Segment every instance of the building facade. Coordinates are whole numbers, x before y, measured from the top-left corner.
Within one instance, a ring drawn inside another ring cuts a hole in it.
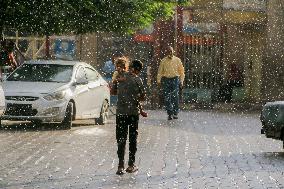
[[[283,1],[277,0],[205,0],[201,1],[195,0],[190,7],[182,7],[182,12],[177,12],[173,25],[166,22],[158,24],[157,31],[161,30],[157,37],[154,32],[154,39],[158,39],[153,42],[154,50],[156,49],[152,67],[157,68],[161,54],[161,50],[165,44],[174,44],[177,49],[177,54],[183,61],[186,73],[185,88],[184,92],[188,99],[200,102],[211,102],[221,100],[220,95],[226,95],[227,90],[231,90],[229,101],[234,102],[252,102],[256,103],[271,100],[282,100],[283,98],[283,47]],[[239,81],[230,87],[226,86],[230,83],[231,79]],[[179,32],[180,18],[182,21],[182,32]],[[156,74],[154,68],[153,76]],[[170,42],[169,39],[175,37]],[[225,94],[221,92],[225,89]]]
[[[109,34],[97,35],[96,65],[100,66],[105,59],[110,56],[117,46],[125,52],[132,58],[138,58],[143,60],[148,68],[148,75],[147,80],[154,96],[158,96],[158,93],[155,81],[160,60],[163,56],[164,48],[168,45],[172,45],[176,51],[177,56],[181,58],[184,64],[186,74],[184,96],[186,101],[192,101],[208,103],[216,101],[222,101],[222,95],[227,95],[221,92],[232,78],[238,80],[238,84],[232,86],[231,97],[228,99],[232,102],[264,102],[270,100],[282,100],[284,96],[283,90],[284,86],[282,80],[284,79],[283,56],[284,21],[283,1],[277,0],[195,0],[190,7],[177,7],[175,17],[171,20],[160,20],[155,22],[150,30],[142,32],[130,37],[114,37],[108,38]],[[157,103],[157,98],[152,100]],[[106,50],[106,54],[101,52]]]
[[[176,14],[173,19],[156,21],[152,26],[131,36],[120,36],[108,33],[98,33],[59,39],[55,36],[51,38],[52,42],[50,46],[55,53],[69,52],[70,48],[66,48],[66,42],[71,45],[72,57],[88,62],[100,69],[115,51],[120,51],[131,59],[141,59],[145,65],[144,76],[154,96],[159,96],[156,85],[156,77],[159,64],[166,46],[170,45],[174,47],[177,56],[181,58],[184,64],[186,77],[185,82],[184,96],[186,101],[192,101],[210,103],[216,101],[228,100],[232,102],[263,102],[271,100],[283,100],[284,96],[284,67],[283,63],[284,51],[284,1],[279,0],[193,0],[191,7],[177,7]],[[35,59],[45,49],[44,38],[37,39],[27,38],[30,42],[24,53]],[[231,87],[231,98],[222,98],[227,95],[228,85],[232,79],[238,82]],[[17,42],[18,38],[9,37]],[[153,102],[158,102],[154,97]],[[55,49],[56,45],[61,48]]]

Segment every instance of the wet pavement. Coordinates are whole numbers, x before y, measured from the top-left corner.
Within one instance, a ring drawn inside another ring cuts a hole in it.
[[[54,125],[47,125],[35,126],[31,124],[20,125],[16,122],[4,122],[4,126],[0,131],[0,188],[10,189],[29,188],[73,188],[154,188],[179,188],[183,189],[196,188],[284,188],[283,174],[284,170],[284,155],[282,147],[282,142],[266,138],[260,134],[261,125],[258,114],[241,114],[223,113],[212,111],[193,111],[181,112],[178,120],[167,121],[165,111],[148,111],[149,117],[140,119],[137,158],[138,172],[121,176],[116,175],[117,164],[114,117],[112,116],[107,124],[103,126],[95,125],[93,120],[77,121],[74,127],[70,130],[62,130],[54,129]]]

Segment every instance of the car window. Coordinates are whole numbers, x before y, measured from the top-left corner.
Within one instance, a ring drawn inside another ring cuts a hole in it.
[[[24,64],[21,66],[12,73],[7,79],[9,81],[18,81],[37,82],[69,82],[71,79],[73,71],[73,67],[72,65],[68,65],[48,64]]]
[[[90,68],[85,68],[88,81],[94,81],[98,80],[98,76],[99,76],[97,72],[94,70]]]
[[[78,80],[84,79],[88,79],[86,77],[85,71],[83,67],[81,67],[77,70],[75,78]]]

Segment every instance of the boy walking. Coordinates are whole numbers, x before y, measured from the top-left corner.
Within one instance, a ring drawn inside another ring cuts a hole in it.
[[[142,80],[138,76],[143,67],[142,61],[137,60],[133,60],[129,68],[129,73],[125,72],[123,75],[124,78],[122,82],[117,81],[117,91],[118,99],[117,103],[116,126],[116,137],[118,148],[117,153],[119,161],[118,168],[116,174],[120,175],[124,174],[124,163],[125,149],[127,138],[129,132],[129,154],[128,167],[125,171],[129,173],[132,173],[138,170],[138,168],[135,164],[135,156],[137,149],[138,126],[139,118],[139,102],[145,100],[145,91]]]

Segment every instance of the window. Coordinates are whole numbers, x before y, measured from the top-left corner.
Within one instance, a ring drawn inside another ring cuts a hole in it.
[[[84,68],[86,69],[86,73],[88,81],[97,81],[99,76],[97,72],[94,70],[90,68]]]
[[[78,80],[83,79],[87,79],[86,76],[85,72],[83,67],[81,67],[77,70],[76,77],[77,80],[80,79]]]
[[[69,65],[46,64],[45,64],[25,64],[20,67],[11,75],[6,79],[9,81],[18,81],[39,82],[60,82],[65,83],[70,81],[71,79],[73,70],[73,66]]]

